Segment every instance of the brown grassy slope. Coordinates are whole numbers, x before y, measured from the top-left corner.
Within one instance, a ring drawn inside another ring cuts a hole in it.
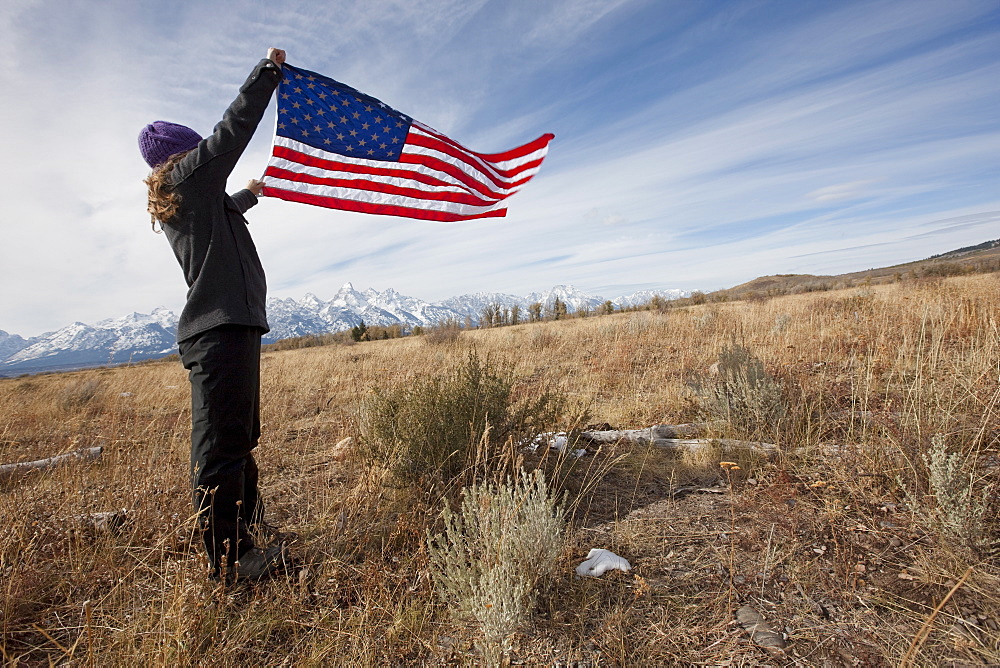
[[[943,277],[967,274],[997,272],[1000,268],[1000,240],[994,240],[923,259],[895,265],[835,275],[785,274],[758,277],[748,282],[712,293],[712,298],[716,300],[758,298],[805,292],[838,289],[921,278]]]
[[[560,574],[546,589],[532,623],[518,638],[513,658],[532,665],[579,659],[593,665],[741,664],[896,665],[909,652],[917,665],[1000,663],[1000,576],[995,553],[996,504],[966,533],[944,532],[923,456],[939,433],[972,474],[976,498],[996,501],[1000,429],[1000,277],[983,275],[653,312],[640,312],[462,333],[455,344],[430,345],[420,337],[270,353],[263,356],[263,432],[258,452],[271,519],[301,534],[295,548],[306,566],[301,575],[256,589],[228,591],[209,584],[193,538],[187,482],[188,395],[184,370],[173,362],[0,381],[0,462],[23,461],[91,445],[105,445],[103,461],[0,483],[0,648],[7,663],[65,662],[107,665],[460,663],[471,661],[476,630],[450,618],[437,601],[427,576],[424,537],[439,508],[438,499],[354,458],[339,462],[332,447],[345,436],[358,436],[358,404],[371,388],[408,384],[461,363],[473,348],[513,368],[526,387],[552,385],[589,406],[592,421],[624,428],[703,419],[710,367],[725,347],[740,345],[759,357],[784,394],[785,410],[766,435],[787,453],[774,465],[740,455],[741,469],[726,477],[711,451],[687,457],[623,445],[582,458],[575,477],[606,469],[598,487],[579,499]],[[787,653],[772,658],[730,622],[734,608],[751,604],[790,637]],[[633,572],[577,581],[571,571],[591,547],[607,547],[632,560]],[[127,508],[129,521],[114,533],[90,529],[78,515]],[[722,492],[670,499],[670,488],[692,481]],[[958,582],[962,584],[936,616],[932,610]],[[739,436],[732,419],[719,435]],[[927,639],[912,642],[929,619]]]

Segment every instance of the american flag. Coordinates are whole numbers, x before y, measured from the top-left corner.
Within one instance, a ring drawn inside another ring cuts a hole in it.
[[[352,88],[320,74],[287,65],[283,66],[285,76],[278,89],[278,111],[272,154],[265,172],[265,196],[344,210],[448,222],[506,215],[506,200],[537,173],[553,136],[548,133],[522,146],[498,154],[477,154],[429,127]]]

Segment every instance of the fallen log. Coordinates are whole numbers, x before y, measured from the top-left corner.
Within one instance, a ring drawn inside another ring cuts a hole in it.
[[[31,471],[42,470],[48,470],[74,462],[94,460],[100,458],[103,448],[98,446],[63,454],[40,460],[0,465],[0,482]]]
[[[649,428],[628,430],[585,431],[580,434],[581,440],[597,445],[617,443],[624,440],[639,445],[647,445],[658,439],[675,439],[696,438],[708,431],[709,425],[702,423],[687,423],[675,425],[655,425]]]
[[[781,452],[775,444],[724,438],[696,438],[709,430],[710,425],[703,423],[688,423],[676,425],[655,425],[646,429],[625,430],[585,431],[580,434],[580,440],[587,444],[597,446],[616,443],[624,441],[639,446],[652,446],[661,448],[697,450],[712,446],[719,446],[724,452],[744,450],[750,450],[763,454],[769,459],[773,459]]]
[[[749,450],[757,453],[773,461],[780,453],[780,449],[776,445],[764,442],[747,441],[724,438],[714,439],[657,439],[652,442],[652,446],[668,449],[684,449],[695,451],[715,446],[719,447],[723,454]]]

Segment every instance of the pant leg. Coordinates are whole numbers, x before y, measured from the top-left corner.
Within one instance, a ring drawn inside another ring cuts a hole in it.
[[[244,474],[244,487],[242,509],[247,522],[253,530],[260,526],[264,519],[264,505],[259,494],[258,483],[259,474],[256,462],[252,453],[245,459]]]
[[[248,523],[255,528],[262,524],[264,519],[264,505],[259,493],[258,483],[259,477],[259,471],[254,457],[252,453],[247,456],[244,471],[244,492],[242,508]],[[257,351],[257,367],[256,390],[254,398],[252,437],[253,449],[257,446],[261,432],[260,413],[260,391],[259,370],[260,348],[260,332],[256,329],[257,335],[256,343]]]
[[[230,564],[254,545],[246,527],[248,514],[255,511],[259,503],[257,488],[257,467],[251,455],[259,436],[259,381],[260,329],[227,325],[210,330],[181,343],[181,357],[191,382],[192,409],[191,477],[196,511],[201,512],[205,546],[213,568],[219,569],[224,559]],[[249,501],[253,503],[253,508],[242,507]]]

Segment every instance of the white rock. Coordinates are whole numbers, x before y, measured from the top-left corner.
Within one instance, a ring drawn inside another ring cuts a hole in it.
[[[564,432],[561,432],[550,439],[549,444],[551,448],[561,452],[565,451],[568,440]]]
[[[587,559],[576,568],[576,574],[581,577],[586,576],[599,577],[609,570],[615,569],[627,572],[632,569],[630,563],[624,558],[619,556],[608,550],[595,548],[590,550]]]
[[[566,452],[568,445],[568,438],[566,432],[547,432],[537,435],[532,442],[523,447],[527,450],[534,453],[540,446],[547,445],[548,448],[555,450],[560,453]],[[570,454],[577,458],[579,458],[587,454],[587,449],[580,448],[572,450]]]

